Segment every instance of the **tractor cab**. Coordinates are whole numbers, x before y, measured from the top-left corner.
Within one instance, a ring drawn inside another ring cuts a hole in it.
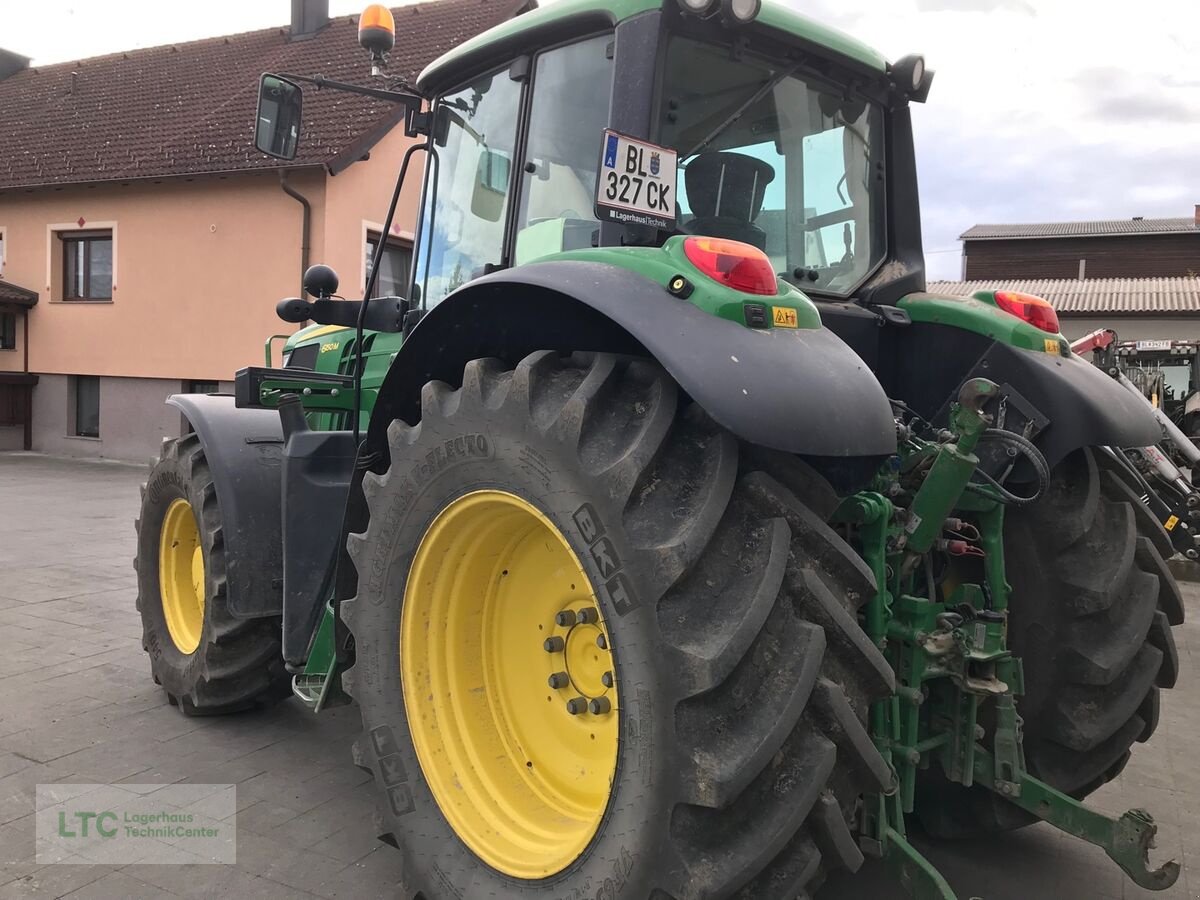
[[[879,72],[875,90],[855,88],[795,50],[750,37],[752,27],[713,23],[683,12],[660,13],[660,57],[620,54],[628,42],[605,32],[543,51],[500,72],[488,72],[443,95],[436,104],[436,143],[440,146],[437,194],[428,198],[422,223],[424,257],[416,268],[417,285],[432,305],[469,280],[498,268],[532,262],[561,252],[597,247],[660,246],[674,235],[697,235],[741,242],[767,255],[774,273],[809,291],[848,297],[886,258],[884,131],[888,81]],[[639,85],[658,84],[648,97],[613,99],[615,72]],[[638,98],[645,114],[636,122],[627,107]]]
[[[636,0],[616,10],[591,0],[569,0],[503,25],[504,38],[473,39],[446,55],[423,72],[417,84],[431,111],[409,116],[410,131],[430,136],[416,258],[409,293],[426,312],[463,285],[486,274],[575,251],[613,247],[661,247],[674,236],[700,236],[738,242],[766,257],[775,276],[818,298],[891,303],[920,284],[919,213],[899,200],[916,189],[906,104],[925,98],[932,77],[918,56],[890,65],[873,50],[788,10],[745,0]],[[285,157],[297,151],[297,76],[267,75],[263,80],[256,145],[264,152]],[[417,99],[396,94],[394,98],[417,110]]]

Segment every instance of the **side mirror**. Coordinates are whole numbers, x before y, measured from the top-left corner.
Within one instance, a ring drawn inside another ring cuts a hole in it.
[[[498,222],[503,216],[511,172],[511,160],[506,155],[483,147],[477,169],[477,174],[471,204],[471,213],[488,222]]]
[[[303,97],[301,88],[293,82],[272,74],[265,74],[261,77],[255,125],[255,147],[268,156],[288,160],[296,158],[301,126]]]

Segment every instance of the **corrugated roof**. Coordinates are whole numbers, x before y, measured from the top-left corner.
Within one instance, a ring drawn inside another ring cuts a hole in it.
[[[1200,315],[1200,277],[1173,277],[1169,278],[1135,278],[1080,280],[1056,279],[968,281],[964,282],[933,282],[927,287],[930,293],[968,296],[980,291],[1010,290],[1033,294],[1049,301],[1062,316],[1109,315]]]
[[[253,148],[253,127],[259,75],[265,71],[318,75],[359,84],[368,84],[369,60],[357,41],[357,17],[337,17],[312,37],[291,42],[287,26],[26,69],[0,81],[0,189],[276,168],[282,164]],[[443,0],[395,8],[396,43],[389,75],[412,82],[423,66],[470,37],[512,16],[527,0]],[[305,90],[303,137],[294,166],[327,164],[345,151],[367,147],[397,112],[394,104],[330,90]]]
[[[1195,218],[1162,218],[1156,219],[1138,218],[1134,219],[1049,223],[975,225],[959,236],[961,240],[991,240],[1080,237],[1111,237],[1156,234],[1200,234]]]

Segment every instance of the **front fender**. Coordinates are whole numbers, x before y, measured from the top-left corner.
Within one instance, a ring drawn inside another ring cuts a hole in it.
[[[705,312],[646,277],[614,265],[580,260],[561,260],[530,264],[485,276],[461,288],[428,313],[401,348],[379,392],[368,435],[372,446],[383,447],[387,424],[397,417],[412,423],[419,419],[421,385],[434,378],[457,386],[466,361],[491,355],[514,362],[539,348],[645,354],[655,358],[713,419],[743,440],[777,450],[818,457],[881,457],[895,452],[895,427],[889,401],[873,373],[841,339],[826,329],[752,329]]]
[[[236,408],[232,395],[173,395],[165,402],[179,409],[199,438],[212,475],[220,512],[227,567],[227,593],[229,613],[235,617],[247,618],[280,615],[282,607],[281,477],[283,438],[279,414],[274,410]]]

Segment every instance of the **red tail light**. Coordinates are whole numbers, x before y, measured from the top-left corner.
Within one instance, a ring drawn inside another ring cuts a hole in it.
[[[684,250],[687,257],[694,266],[711,279],[732,289],[747,293],[772,296],[778,293],[776,274],[772,265],[765,253],[752,245],[730,240],[705,237],[689,237],[684,240]]]
[[[1001,309],[1046,332],[1057,335],[1060,331],[1060,324],[1056,312],[1049,302],[1042,298],[1026,293],[1007,291],[997,291],[994,295],[996,303]]]

